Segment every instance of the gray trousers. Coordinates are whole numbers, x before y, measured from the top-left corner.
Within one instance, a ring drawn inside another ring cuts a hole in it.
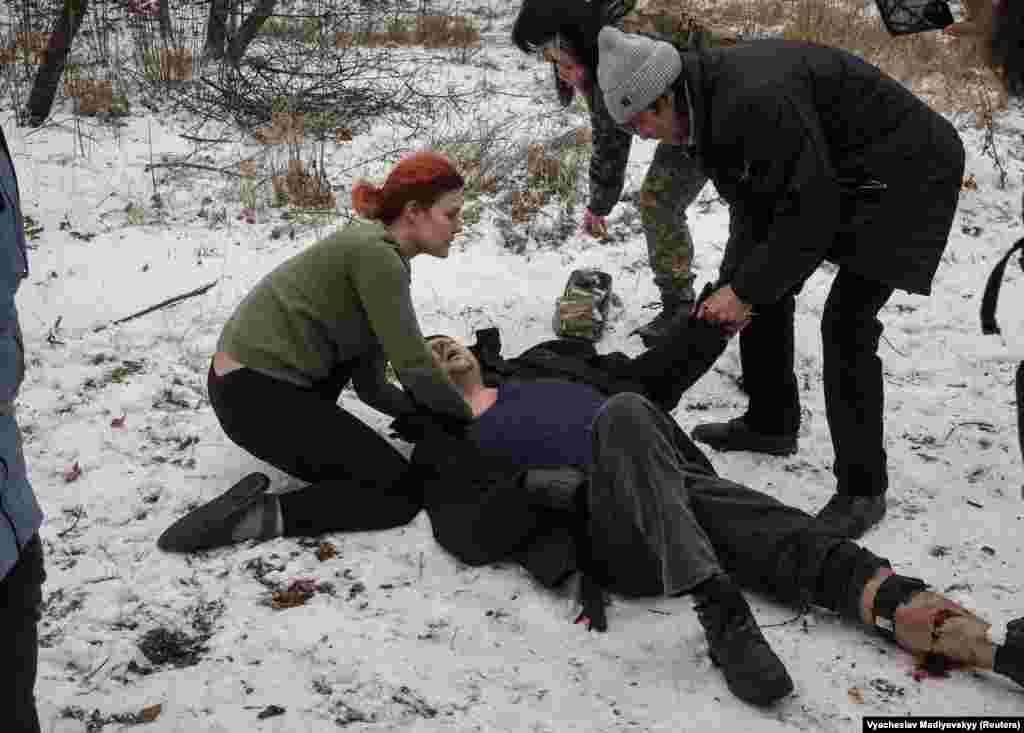
[[[588,498],[589,537],[611,558],[616,551],[627,553],[638,561],[635,570],[646,570],[637,575],[623,577],[617,586],[629,589],[635,581],[642,581],[660,593],[671,595],[685,592],[716,574],[723,572],[711,542],[694,515],[687,483],[687,463],[676,446],[672,419],[642,395],[622,392],[608,400],[593,424],[594,460]]]
[[[780,600],[811,602],[857,619],[861,590],[865,581],[888,561],[834,534],[812,516],[763,493],[712,474],[687,459],[680,446],[689,440],[672,418],[640,394],[624,393],[609,398],[593,425],[594,462],[586,498],[585,521],[589,547],[588,570],[607,589],[625,595],[676,595],[687,592],[717,573],[727,572],[743,586],[773,595]]]

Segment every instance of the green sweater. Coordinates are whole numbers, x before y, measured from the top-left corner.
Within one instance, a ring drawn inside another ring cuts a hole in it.
[[[327,378],[338,367],[349,369],[358,397],[376,409],[395,417],[415,411],[418,404],[437,413],[470,421],[472,415],[464,399],[434,363],[418,324],[410,292],[411,272],[409,262],[398,252],[398,245],[382,225],[373,223],[349,226],[320,241],[285,262],[264,277],[242,301],[224,327],[217,347],[253,370],[306,387]],[[387,382],[384,369],[389,360],[406,391]]]

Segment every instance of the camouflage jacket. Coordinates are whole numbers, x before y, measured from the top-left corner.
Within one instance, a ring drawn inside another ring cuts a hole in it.
[[[717,45],[731,45],[736,39],[725,33],[710,30],[681,7],[679,0],[603,0],[603,13],[605,22],[616,26],[627,32],[648,34],[670,42],[678,48],[694,50]],[[632,136],[617,126],[608,112],[600,89],[594,80],[586,97],[590,114],[593,137],[593,149],[589,167],[590,195],[588,207],[594,215],[606,216],[618,201],[622,191],[631,146]]]

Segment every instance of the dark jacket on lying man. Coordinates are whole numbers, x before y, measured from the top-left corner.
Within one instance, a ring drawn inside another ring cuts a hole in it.
[[[476,361],[490,401],[465,433],[422,426],[411,461],[424,487],[426,505],[437,541],[460,560],[473,566],[514,559],[544,585],[554,587],[579,570],[590,586],[632,596],[685,594],[709,578],[726,571],[743,584],[788,600],[808,601],[855,616],[863,580],[886,561],[818,528],[813,517],[761,493],[719,477],[710,462],[669,415],[683,392],[709,368],[726,344],[716,326],[691,319],[677,324],[674,338],[634,359],[619,354],[599,355],[585,342],[548,341],[508,360],[502,357],[497,331],[482,331],[471,351],[446,336],[431,344],[440,366]],[[490,416],[518,416],[523,403],[532,399],[537,410],[536,418],[511,427],[491,424]],[[589,432],[584,450],[578,435],[558,432],[560,424]],[[505,429],[509,437],[506,456],[495,438]],[[562,445],[567,452],[565,465],[551,459]],[[469,390],[449,373],[470,401]]]

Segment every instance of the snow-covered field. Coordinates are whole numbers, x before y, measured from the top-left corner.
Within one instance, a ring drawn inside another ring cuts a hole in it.
[[[751,595],[757,617],[796,681],[795,695],[765,712],[734,700],[708,659],[702,631],[687,599],[614,600],[606,635],[573,626],[573,601],[538,588],[517,566],[466,568],[435,546],[425,514],[396,531],[325,536],[337,554],[319,560],[318,541],[283,539],[187,557],[163,555],[154,545],[159,532],[191,506],[216,496],[246,472],[268,470],[279,490],[297,485],[240,450],[223,435],[205,396],[205,376],[220,327],[248,288],[272,267],[317,240],[315,229],[272,240],[280,210],[264,209],[255,224],[239,222],[238,182],[197,170],[157,170],[164,207],[140,226],[126,222],[128,201],[147,206],[153,189],[147,161],[189,151],[178,120],[141,111],[116,135],[109,126],[91,127],[92,140],[77,140],[72,124],[29,132],[0,117],[15,156],[26,212],[42,225],[18,299],[30,365],[19,406],[30,475],[43,507],[47,573],[38,695],[44,732],[115,730],[154,715],[146,730],[194,732],[291,731],[679,731],[684,730],[859,731],[864,715],[1024,715],[1023,690],[992,674],[955,671],[947,678],[914,679],[908,654],[818,609],[806,613]],[[1004,336],[981,336],[978,321],[979,295],[993,262],[1022,232],[1020,213],[1024,118],[1018,105],[997,118],[999,149],[1010,176],[1004,190],[970,120],[959,120],[978,189],[965,192],[931,298],[896,294],[883,312],[890,489],[888,517],[864,542],[902,571],[921,576],[1000,627],[1023,613],[1024,471],[1016,437],[1012,371],[1024,354],[1024,280],[1015,261],[1009,266],[999,314]],[[480,224],[467,228],[447,260],[414,260],[413,292],[423,329],[471,339],[475,328],[499,326],[509,355],[551,336],[552,305],[572,268],[596,266],[610,273],[622,302],[600,348],[636,354],[641,344],[626,334],[654,314],[643,306],[657,299],[634,209],[628,202],[614,210],[610,244],[573,234],[561,247],[531,245],[520,255],[506,249],[486,207]],[[745,454],[712,454],[719,472],[813,512],[833,491],[832,451],[823,409],[819,318],[832,273],[824,268],[811,278],[797,304],[797,357],[805,415],[798,455],[787,459]],[[548,109],[547,125],[568,130],[581,121],[557,109],[547,70],[508,46],[503,25],[480,56],[494,64],[460,67],[452,74],[486,74],[497,89],[487,110],[526,117]],[[733,343],[717,367],[685,395],[674,415],[685,430],[704,420],[731,417],[745,404],[735,382],[739,355]],[[728,213],[709,186],[690,212],[701,282],[714,277],[726,237]],[[317,580],[320,589],[305,605],[278,611],[269,604],[272,589],[299,579]],[[352,143],[331,146],[328,173],[350,168],[388,129],[378,129]],[[96,327],[215,280],[208,293],[117,326]],[[381,176],[383,162],[331,176],[343,208],[353,175]],[[636,141],[627,190],[638,188],[654,145]],[[388,421],[345,392],[344,405],[384,432]],[[216,166],[238,161],[244,151],[224,148]]]

